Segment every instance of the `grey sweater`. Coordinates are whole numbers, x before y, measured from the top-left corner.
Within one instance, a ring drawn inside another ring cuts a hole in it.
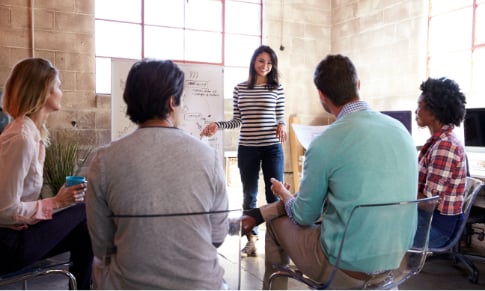
[[[228,231],[227,213],[173,216],[157,216],[161,214],[188,213],[228,210],[228,203],[222,161],[215,150],[178,128],[140,128],[132,133],[98,150],[90,165],[88,174],[87,207],[88,226],[92,239],[94,255],[103,262],[95,266],[94,274],[96,287],[104,289],[220,289],[223,283],[223,269],[218,263],[217,250],[212,243],[222,243]],[[125,215],[133,215],[138,217],[117,217]],[[154,215],[151,217],[139,217],[141,215]]]

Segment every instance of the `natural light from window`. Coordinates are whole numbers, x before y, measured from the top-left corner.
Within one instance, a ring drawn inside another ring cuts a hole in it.
[[[138,59],[145,57],[168,59],[183,63],[197,63],[224,66],[224,98],[232,98],[232,92],[235,85],[247,79],[249,61],[253,52],[261,43],[261,20],[262,0],[200,0],[194,1],[178,0],[95,0],[96,84],[96,93],[101,94],[111,94],[111,58]]]
[[[431,0],[431,5],[429,27],[428,72],[430,77],[447,77],[455,80],[460,86],[467,97],[467,107],[471,108],[476,107],[485,107],[484,99],[485,93],[485,83],[483,80],[485,73],[485,0]]]

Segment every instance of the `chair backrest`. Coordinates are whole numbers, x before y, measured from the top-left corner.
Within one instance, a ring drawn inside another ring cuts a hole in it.
[[[281,270],[273,274],[270,279],[270,283],[275,278],[281,276],[295,279],[307,285],[313,289],[324,289],[333,288],[332,283],[339,269],[369,273],[371,278],[361,287],[367,289],[389,289],[397,286],[420,271],[424,265],[426,257],[431,220],[438,198],[437,196],[418,200],[390,203],[359,205],[353,209],[345,227],[343,239],[341,241],[337,257],[331,273],[326,282],[315,282],[298,271],[288,270]],[[358,249],[352,240],[355,233],[361,231],[368,233],[367,240],[358,244]],[[374,223],[377,219],[378,223]]]
[[[455,229],[449,241],[444,246],[437,248],[430,247],[429,250],[431,252],[438,253],[445,252],[453,248],[460,240],[464,230],[473,204],[484,183],[480,180],[472,177],[466,177],[466,188],[462,208],[463,216],[459,224]]]
[[[465,213],[469,214],[471,208],[474,203],[477,196],[481,189],[484,184],[482,181],[476,178],[471,177],[467,177],[466,180],[466,188],[463,206],[463,213]]]
[[[381,218],[379,224],[369,233],[367,245],[376,245],[380,249],[359,249],[363,253],[369,250],[373,255],[369,257],[370,268],[366,272],[378,274],[364,284],[363,289],[390,289],[396,287],[412,276],[420,272],[424,265],[426,258],[431,221],[438,197],[433,197],[424,199],[394,203],[366,205],[356,206],[349,219],[339,253],[347,253],[346,242],[349,236],[347,233],[352,225],[361,225],[360,229],[366,229],[361,226],[366,221],[359,218],[372,216]],[[342,262],[336,262],[333,272],[343,267]]]

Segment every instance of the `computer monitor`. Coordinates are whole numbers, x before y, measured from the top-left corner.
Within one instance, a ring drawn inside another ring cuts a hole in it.
[[[398,110],[396,111],[381,111],[381,113],[385,114],[398,120],[404,125],[411,135],[412,133],[412,111],[410,110]]]
[[[464,136],[465,146],[470,147],[485,147],[485,108],[466,108],[466,113],[463,124],[464,130]]]

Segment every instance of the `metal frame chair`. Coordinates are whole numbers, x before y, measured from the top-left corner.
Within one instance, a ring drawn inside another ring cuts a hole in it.
[[[460,242],[467,224],[468,218],[473,204],[484,183],[480,180],[472,177],[466,177],[466,190],[462,208],[463,216],[461,223],[454,232],[448,243],[442,247],[436,248],[429,248],[429,254],[436,254],[440,255],[444,254],[451,255],[455,264],[459,262],[463,263],[470,273],[469,277],[469,281],[477,285],[479,277],[479,272],[475,265],[462,253],[460,246]]]
[[[395,237],[391,236],[385,238],[390,248],[385,250],[380,250],[380,256],[384,256],[388,258],[392,257],[396,263],[393,268],[389,269],[388,262],[382,262],[379,260],[372,261],[374,270],[386,270],[385,272],[381,272],[363,283],[362,289],[391,289],[396,287],[411,277],[419,273],[423,267],[426,259],[430,227],[434,209],[438,200],[437,196],[434,197],[404,202],[361,205],[355,206],[346,224],[343,237],[341,241],[336,261],[326,282],[318,282],[308,277],[299,270],[287,267],[277,267],[278,270],[271,275],[269,281],[269,289],[271,289],[273,281],[279,277],[284,277],[296,280],[304,284],[311,289],[325,289],[332,288],[332,283],[341,265],[342,254],[346,252],[346,240],[352,229],[366,223],[367,219],[371,216],[384,220],[394,216],[395,220],[391,223],[396,225],[400,224],[404,226],[416,224],[415,234],[408,233],[407,236],[414,239],[407,251],[396,251],[396,245],[392,242]],[[374,242],[382,242],[383,237],[369,235],[370,245]],[[381,225],[375,225],[375,229],[376,233],[380,232]],[[422,218],[425,223],[417,223],[418,215]]]
[[[14,272],[9,273],[0,275],[0,286],[5,286],[13,284],[19,282],[23,282],[23,290],[28,290],[27,281],[34,278],[44,276],[57,274],[64,275],[68,279],[69,285],[69,290],[77,290],[77,282],[75,276],[65,268],[71,264],[69,260],[61,259],[56,257],[46,258],[48,259],[41,260],[31,265]]]
[[[470,213],[467,222],[463,235],[465,236],[466,242],[466,247],[470,247],[472,243],[472,237],[476,234],[479,241],[485,241],[485,228],[476,224],[485,224],[485,213],[484,208],[472,205]]]

